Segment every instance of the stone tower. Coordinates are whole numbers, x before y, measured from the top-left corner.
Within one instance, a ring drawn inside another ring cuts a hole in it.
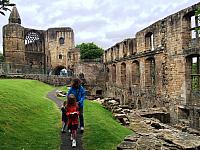
[[[61,27],[59,28],[49,28],[46,33],[46,49],[49,50],[50,54],[51,65],[51,69],[53,72],[53,74],[59,75],[60,70],[64,69],[65,68],[66,70],[69,64],[68,59],[68,54],[69,50],[74,48],[74,33],[71,27]]]
[[[9,17],[9,23],[3,27],[3,51],[6,63],[12,63],[12,68],[10,68],[11,70],[13,69],[18,72],[22,72],[23,66],[25,59],[25,53],[24,48],[25,50],[24,39],[24,27],[21,26],[21,20],[18,11],[16,7],[13,7],[13,8]]]

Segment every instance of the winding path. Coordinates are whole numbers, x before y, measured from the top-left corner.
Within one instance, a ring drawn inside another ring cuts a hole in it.
[[[84,150],[83,148],[82,141],[82,137],[80,132],[78,132],[77,137],[77,144],[76,148],[72,148],[71,144],[70,135],[67,131],[66,133],[60,133],[61,135],[61,141],[60,150]],[[52,91],[47,94],[47,98],[52,99],[50,100],[54,101],[57,105],[60,110],[61,105],[62,107],[63,101],[58,98],[57,99],[56,93],[56,89]]]

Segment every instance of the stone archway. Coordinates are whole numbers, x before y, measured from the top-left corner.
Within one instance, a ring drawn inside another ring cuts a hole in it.
[[[60,71],[63,69],[66,69],[66,67],[59,65],[61,66],[58,66],[53,69],[53,74],[56,75],[60,75]]]

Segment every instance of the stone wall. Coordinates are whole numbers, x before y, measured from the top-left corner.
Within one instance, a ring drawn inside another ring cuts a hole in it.
[[[51,85],[56,86],[69,86],[71,85],[72,77],[66,77],[56,76],[54,75],[50,76],[39,74],[24,74],[26,75],[20,74],[10,74],[8,75],[0,74],[0,79],[26,79],[37,80]]]
[[[62,28],[51,28],[46,31],[46,47],[44,48],[50,52],[50,56],[51,64],[52,69],[54,69],[59,66],[63,66],[63,67],[67,68],[68,64],[68,53],[69,49],[75,48],[74,47],[74,33],[72,29],[68,27],[64,28],[64,27]]]
[[[69,49],[74,49],[74,32],[70,27],[50,28],[47,30],[40,30],[28,28],[21,26],[21,20],[17,8],[13,7],[12,11],[9,18],[9,23],[3,27],[3,52],[5,59],[5,63],[11,63],[13,67],[13,73],[17,72],[22,73],[30,73],[37,74],[35,73],[49,74],[50,72],[54,74],[59,75],[61,70],[68,67],[68,53]]]
[[[199,62],[200,58],[200,43],[198,35],[193,37],[194,28],[192,28],[191,24],[194,13],[199,4],[196,4],[169,16],[156,22],[142,30],[136,33],[135,38],[123,40],[122,42],[117,43],[113,46],[105,51],[104,56],[104,62],[106,65],[108,79],[105,90],[106,96],[111,97],[115,97],[120,99],[120,105],[126,105],[128,104],[137,109],[155,107],[165,107],[169,110],[171,118],[171,123],[178,123],[181,117],[183,117],[181,113],[178,113],[183,106],[185,112],[189,112],[186,118],[190,120],[191,126],[196,128],[200,128],[200,115],[198,111],[200,106],[199,100],[200,98],[200,66]],[[192,65],[197,66],[196,69],[192,69]]]
[[[101,96],[105,93],[103,93],[105,85],[105,72],[103,63],[99,62],[99,60],[89,60],[85,62],[82,59],[82,61],[74,65],[74,72],[77,76],[78,77],[83,76],[86,81],[86,85],[91,95],[98,95],[98,91]]]
[[[63,86],[65,85],[70,86],[72,79],[71,77],[66,77],[54,76],[38,75],[34,75],[28,74],[30,75],[24,75],[24,79],[31,79],[40,81],[51,85],[58,86]]]

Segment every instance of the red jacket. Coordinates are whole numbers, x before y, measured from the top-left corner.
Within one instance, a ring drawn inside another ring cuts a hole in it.
[[[79,113],[78,109],[78,105],[74,105],[76,106],[67,106],[66,110],[67,110],[66,114],[68,118],[68,125],[77,125],[79,123],[78,119]]]

